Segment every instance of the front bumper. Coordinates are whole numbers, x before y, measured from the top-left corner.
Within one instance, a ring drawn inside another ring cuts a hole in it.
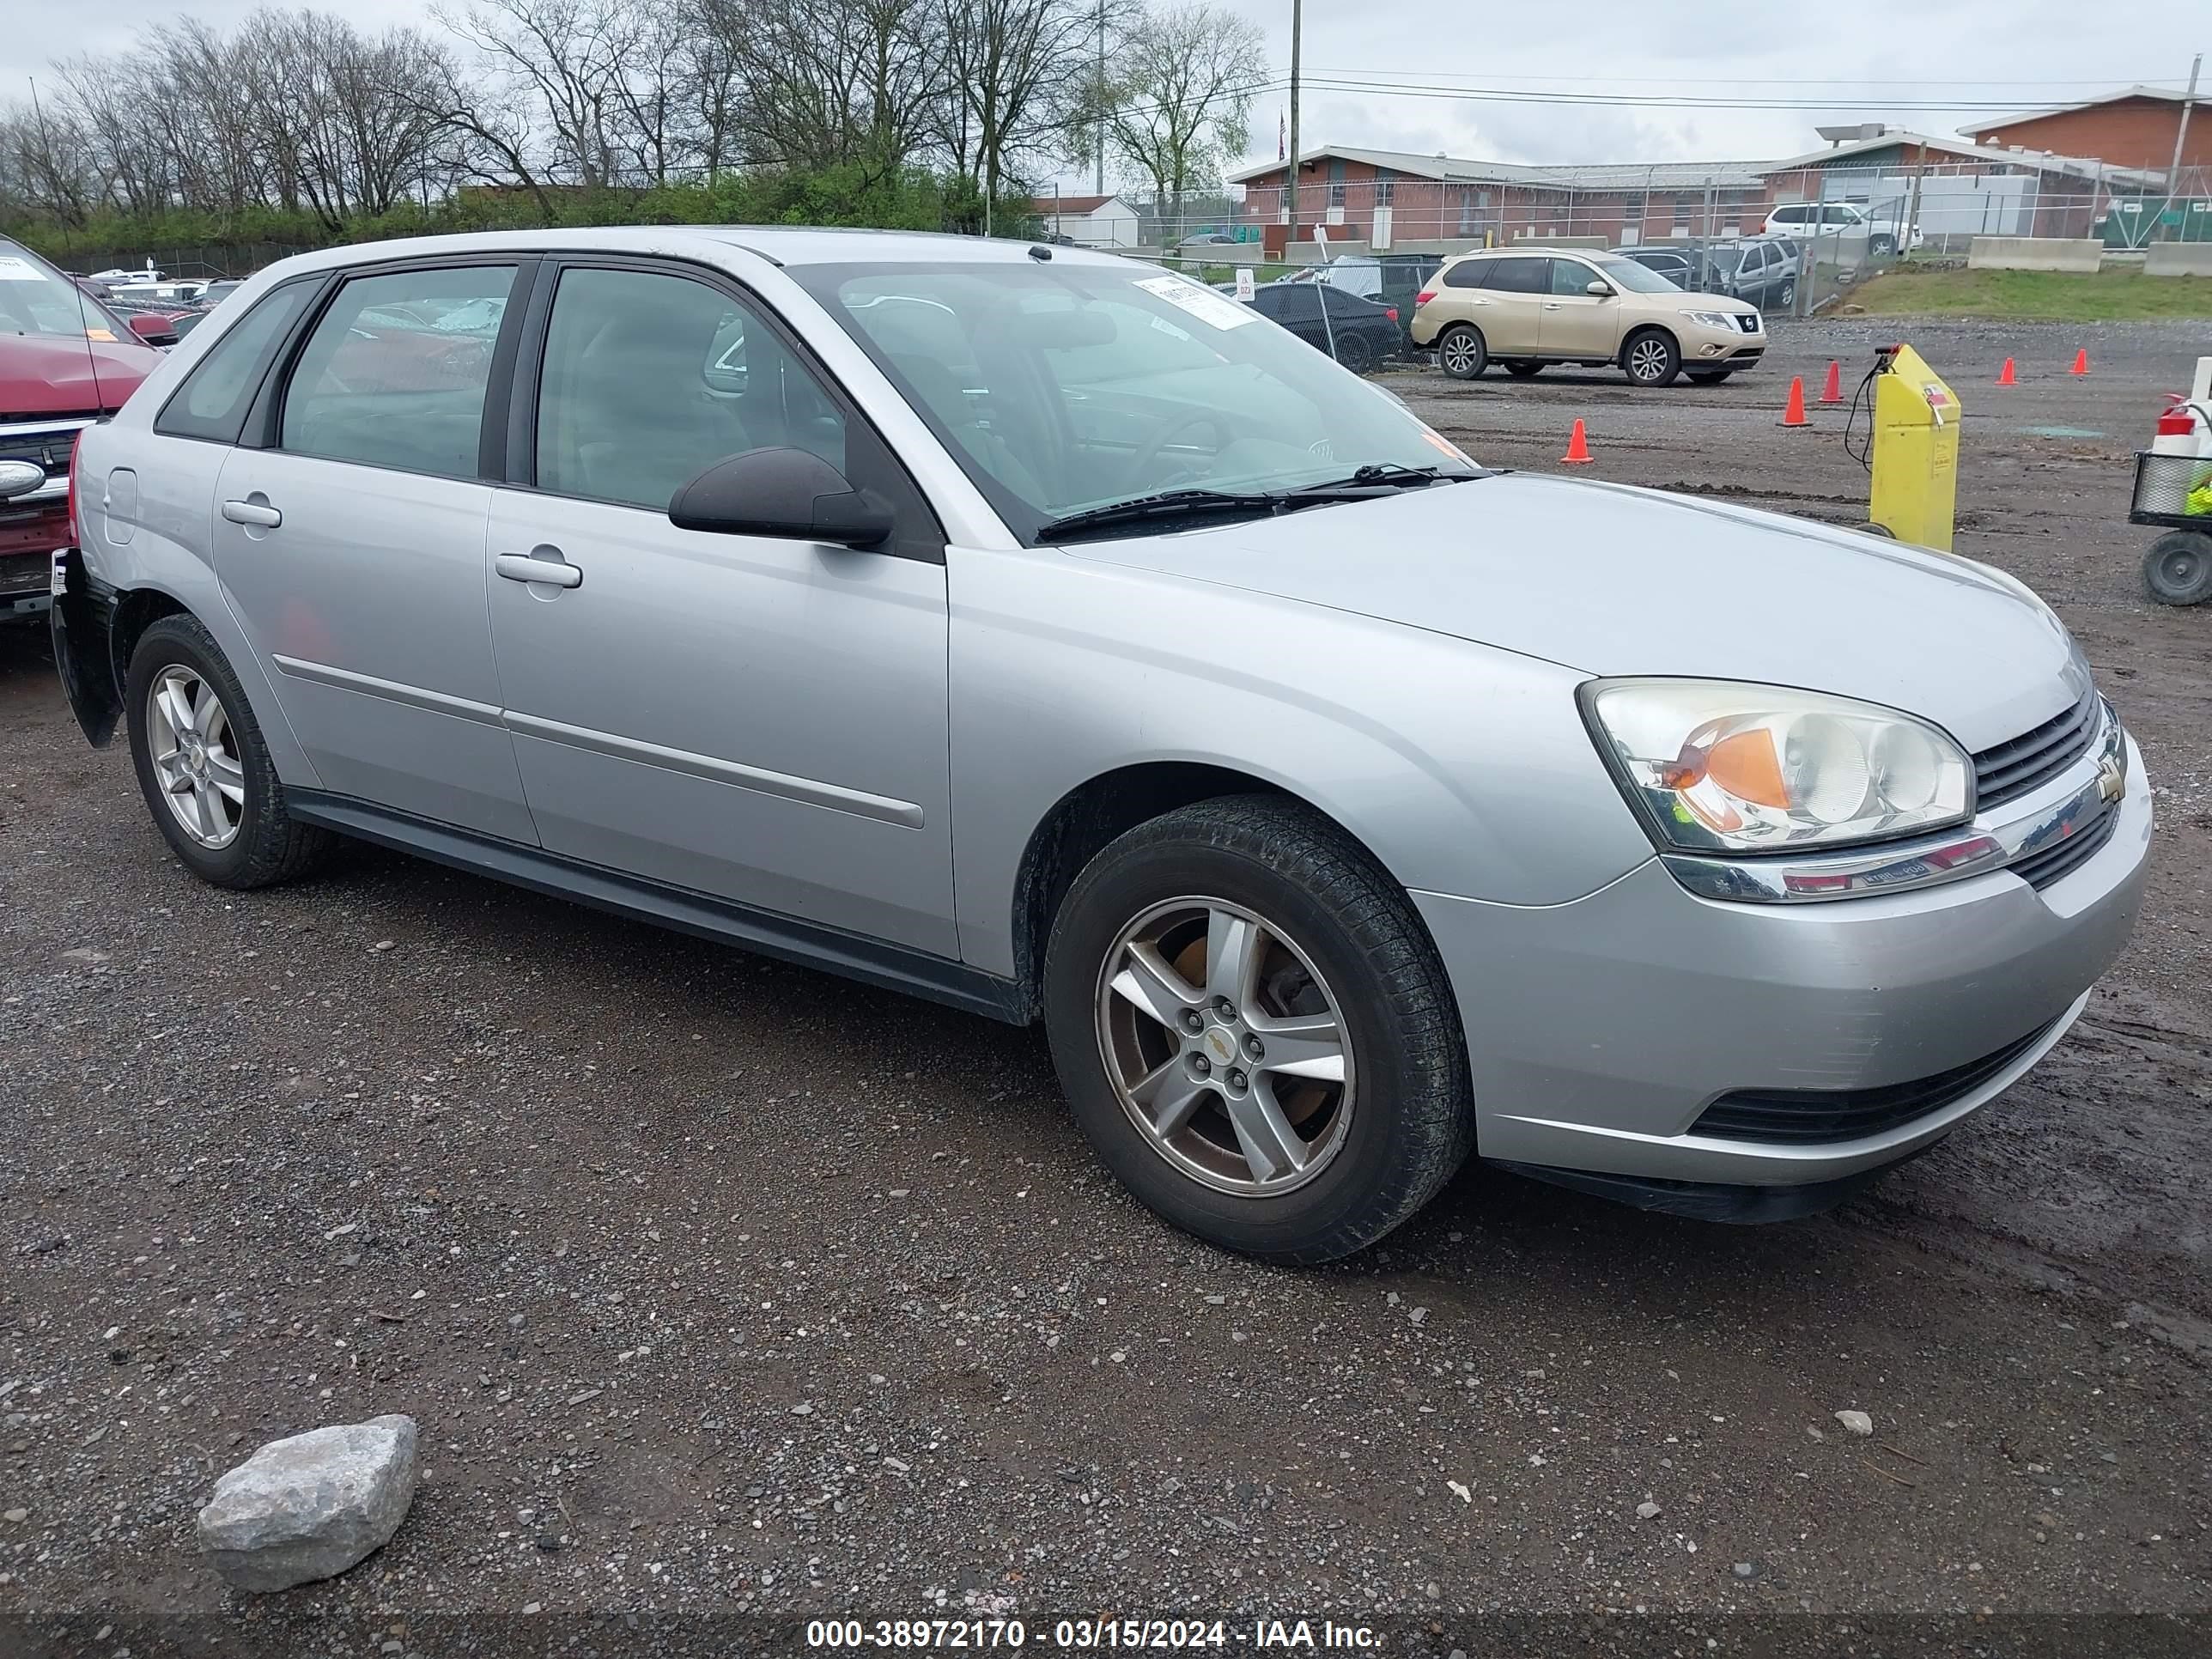
[[[1723,364],[1743,368],[1761,359],[1768,343],[1763,327],[1758,331],[1746,334],[1737,330],[1723,331],[1686,322],[1680,331],[1681,363],[1686,369]]]
[[[1413,896],[1451,975],[1470,1050],[1480,1152],[1484,1158],[1547,1170],[1726,1188],[1807,1187],[1846,1182],[1919,1152],[1997,1096],[2057,1042],[2131,933],[2143,891],[2153,810],[2140,757],[2128,739],[2128,783],[2108,842],[2040,891],[2002,869],[1923,890],[1798,906],[1730,902],[1693,896],[1656,858],[1585,898],[1552,907],[1512,907],[1417,891]],[[1779,1144],[1693,1132],[1692,1126],[1719,1097],[1742,1091],[1865,1091],[1930,1079],[1993,1055],[2040,1033],[1965,1092],[1911,1120],[1856,1139]]]

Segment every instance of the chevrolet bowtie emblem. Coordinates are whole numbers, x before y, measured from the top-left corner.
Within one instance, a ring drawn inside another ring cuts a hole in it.
[[[2126,781],[2124,767],[2118,758],[2108,756],[2101,760],[2098,768],[2097,781],[2100,796],[2105,802],[2114,804],[2119,803],[2124,796]]]

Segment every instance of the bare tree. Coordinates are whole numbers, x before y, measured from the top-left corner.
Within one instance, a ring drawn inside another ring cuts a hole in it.
[[[1115,52],[1115,72],[1108,77],[1106,119],[1109,144],[1126,168],[1146,179],[1161,203],[1196,187],[1218,188],[1223,165],[1243,151],[1248,141],[1250,105],[1267,76],[1264,36],[1251,21],[1206,0],[1187,1],[1137,16]]]
[[[981,188],[988,210],[1003,185],[1067,151],[1072,126],[1080,119],[1085,88],[1091,78],[1096,9],[1082,0],[939,0],[948,70],[955,100],[945,130],[951,161],[961,175]]]

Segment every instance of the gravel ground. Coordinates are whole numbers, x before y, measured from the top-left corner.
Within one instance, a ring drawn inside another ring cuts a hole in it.
[[[1603,478],[1710,492],[1852,523],[1864,492],[1832,409],[1807,434],[1775,424],[1784,382],[1901,331],[1954,380],[1967,404],[1960,550],[2021,574],[2059,607],[2139,737],[2160,794],[2156,874],[2139,937],[2063,1047],[1976,1122],[1839,1213],[1784,1227],[1729,1230],[1642,1214],[1473,1169],[1384,1248],[1328,1270],[1273,1271],[1196,1246],[1138,1210],[1094,1166],[1058,1100],[1041,1038],[364,848],[307,886],[232,896],[188,880],[149,826],[123,751],[82,745],[35,635],[0,637],[0,711],[14,756],[0,797],[0,1647],[40,1652],[789,1651],[799,1615],[1203,1613],[1253,1647],[1258,1616],[1365,1622],[1400,1650],[1808,1651],[1853,1615],[1863,1651],[2203,1652],[2212,1601],[2212,1212],[2202,1146],[2212,1106],[2206,869],[2212,850],[2212,618],[2141,599],[2125,458],[2206,338],[2179,325],[2077,329],[1840,320],[1782,333],[1769,366],[1723,386],[1634,394],[1615,376],[1548,373],[1529,385],[1399,372],[1388,383],[1486,461],[1549,467],[1582,415]],[[426,1480],[396,1540],[345,1577],[265,1601],[230,1595],[195,1554],[191,1522],[217,1474],[275,1436],[392,1411],[419,1419]],[[2008,354],[2026,383],[1988,387]]]

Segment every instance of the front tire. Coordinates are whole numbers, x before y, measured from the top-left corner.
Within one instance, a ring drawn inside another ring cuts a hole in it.
[[[1662,329],[1647,329],[1632,336],[1622,349],[1621,366],[1632,384],[1642,387],[1660,388],[1672,384],[1680,371],[1680,349],[1674,340]]]
[[[182,613],[161,618],[147,629],[134,649],[127,677],[125,706],[130,745],[140,787],[157,826],[180,861],[202,879],[221,887],[244,890],[289,880],[305,872],[331,844],[328,832],[290,819],[284,809],[283,788],[240,683],[214,638],[195,617]]]
[[[1480,330],[1471,325],[1457,324],[1447,328],[1438,340],[1437,352],[1439,367],[1450,377],[1469,380],[1481,376],[1489,362],[1486,343]]]
[[[2154,602],[2174,605],[2192,605],[2212,600],[2212,536],[2188,530],[2173,530],[2156,538],[2147,551],[2142,568],[2147,595]]]
[[[1465,1160],[1474,1143],[1465,1041],[1441,963],[1401,888],[1339,828],[1298,804],[1257,795],[1202,802],[1137,827],[1107,847],[1081,872],[1056,918],[1045,962],[1044,1011],[1056,1068],[1086,1139],[1139,1200],[1175,1224],[1218,1247],[1284,1263],[1313,1263],[1346,1255],[1384,1236],[1425,1205]]]

